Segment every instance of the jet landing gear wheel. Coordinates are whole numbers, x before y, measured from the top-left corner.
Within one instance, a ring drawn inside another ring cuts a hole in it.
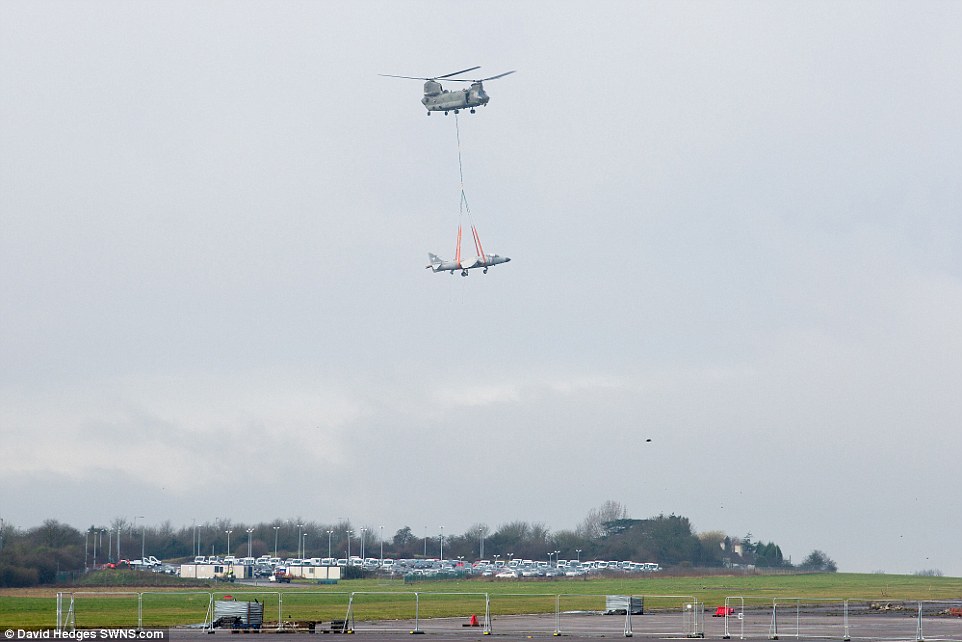
[[[476,111],[473,107],[471,110],[470,108],[470,113],[472,114],[476,113]]]
[[[459,110],[457,109],[455,109],[454,112],[455,114],[459,114]]]
[[[483,270],[483,273],[487,275],[488,269],[486,266]]]
[[[466,270],[462,270],[461,275],[463,277],[467,277],[468,275],[468,271]]]

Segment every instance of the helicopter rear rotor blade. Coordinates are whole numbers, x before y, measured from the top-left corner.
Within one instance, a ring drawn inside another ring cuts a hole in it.
[[[454,72],[444,75],[438,76],[431,79],[434,80],[441,79],[475,70],[480,68],[480,66],[475,66],[470,68]]]
[[[491,77],[485,78],[478,82],[482,82],[499,78],[506,76],[510,74],[515,73],[515,69],[511,71],[505,72]]]
[[[468,79],[446,78],[450,81],[465,82],[469,82],[474,83],[483,82],[503,77],[516,72],[514,70],[506,72],[491,77],[480,79]]]

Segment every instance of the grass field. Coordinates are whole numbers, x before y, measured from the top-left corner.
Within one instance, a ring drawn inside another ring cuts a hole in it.
[[[266,583],[260,586],[229,585],[152,587],[122,586],[0,590],[0,628],[42,629],[56,626],[56,592],[74,593],[77,627],[130,627],[138,625],[138,600],[142,601],[144,627],[180,626],[204,621],[211,592],[217,600],[228,594],[247,600],[257,599],[265,604],[265,621],[277,622],[280,600],[284,620],[327,620],[343,618],[352,592],[357,619],[406,619],[414,616],[414,592],[420,593],[419,608],[421,618],[484,613],[485,594],[490,597],[493,614],[553,612],[560,595],[562,610],[601,609],[607,594],[644,595],[646,609],[675,608],[693,598],[711,607],[724,603],[726,597],[743,597],[746,604],[770,604],[773,599],[798,599],[805,603],[859,599],[882,602],[909,600],[962,600],[962,578],[840,573],[806,575],[670,577],[635,579],[612,578],[527,581],[450,580],[407,584],[398,580],[345,580],[336,585],[278,585]]]

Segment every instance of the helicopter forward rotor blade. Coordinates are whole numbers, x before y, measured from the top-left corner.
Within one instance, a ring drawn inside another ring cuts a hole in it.
[[[382,74],[378,74],[379,76],[386,77],[391,77],[408,79],[425,80],[433,80],[432,78],[414,77],[405,76],[397,75]]]

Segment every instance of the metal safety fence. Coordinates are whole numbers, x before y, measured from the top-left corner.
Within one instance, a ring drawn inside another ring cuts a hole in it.
[[[267,591],[233,591],[59,592],[56,599],[56,627],[60,630],[99,628],[195,628],[212,632],[221,628],[256,628],[260,630],[303,630],[345,633],[360,631],[418,634],[428,633],[505,634],[524,636],[569,635],[677,638],[766,639],[901,640],[962,642],[962,600],[881,601],[865,599],[727,596],[723,606],[709,608],[697,596],[568,594],[490,594],[485,592],[363,591],[347,592],[292,589]],[[220,608],[227,605],[256,605],[259,618],[245,622],[243,608]]]
[[[854,639],[889,640],[962,640],[962,600],[885,601],[856,599],[828,598],[819,599],[783,597],[769,598],[730,596],[725,599],[724,607],[719,607],[721,639],[802,639],[833,639],[847,642]]]

